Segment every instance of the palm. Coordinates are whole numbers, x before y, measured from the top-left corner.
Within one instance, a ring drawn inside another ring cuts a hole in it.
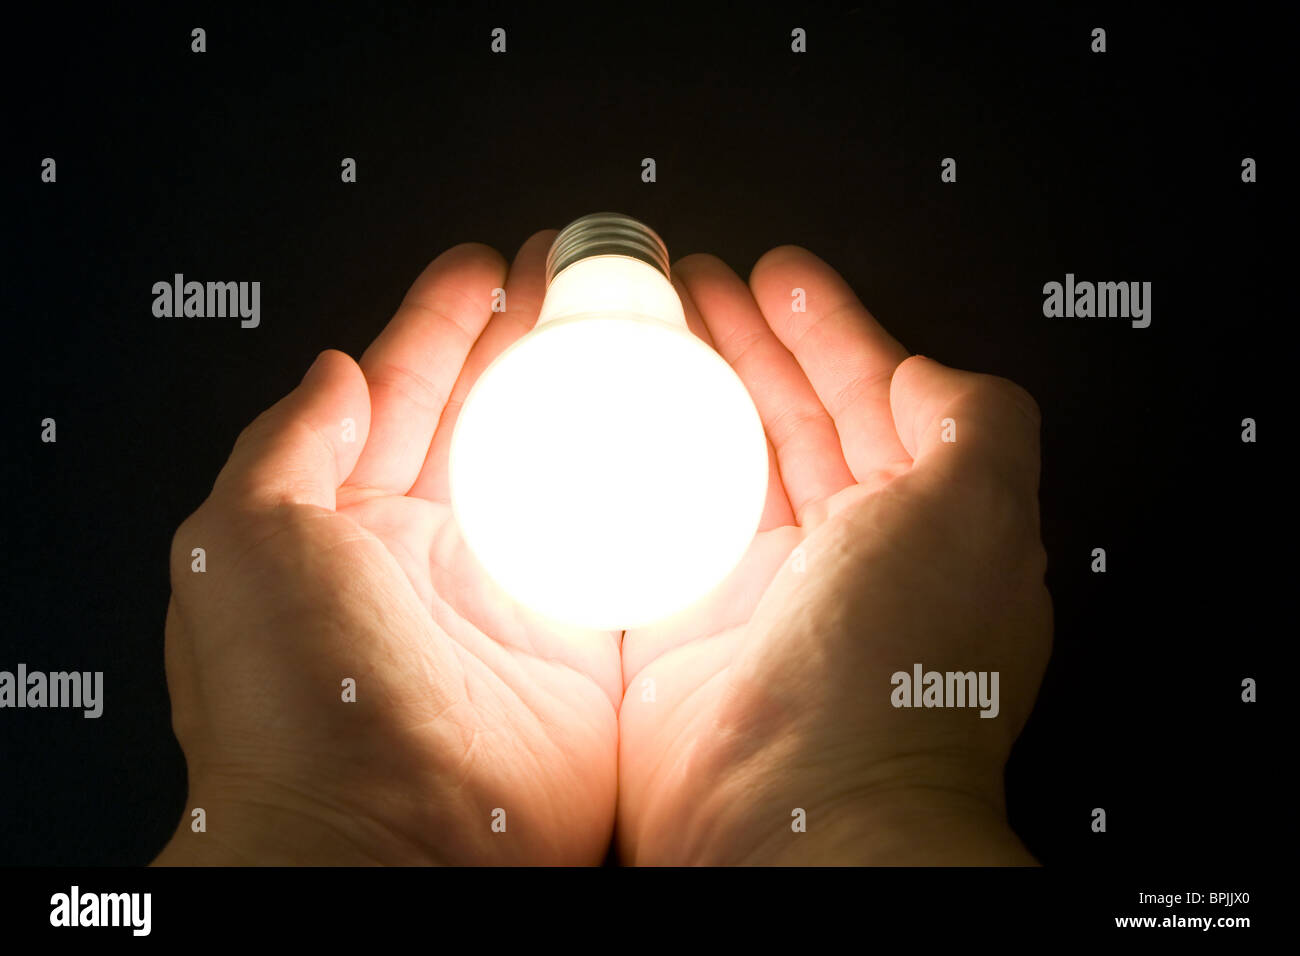
[[[690,818],[716,780],[705,772],[683,773],[685,767],[719,766],[731,742],[719,739],[719,729],[737,723],[736,707],[753,713],[738,719],[755,730],[768,703],[760,687],[782,683],[801,685],[802,656],[785,654],[781,645],[810,609],[788,599],[810,567],[825,575],[829,562],[844,562],[845,556],[826,544],[839,540],[836,527],[850,508],[855,512],[872,507],[870,488],[854,485],[822,503],[828,516],[814,529],[791,524],[761,531],[742,562],[719,591],[689,612],[662,625],[626,633],[622,654],[629,693],[620,714],[623,760],[620,787],[620,814],[637,822],[638,837],[629,844],[629,834],[624,834],[625,852],[642,860],[670,860],[681,820]],[[723,822],[714,818],[709,825],[718,828]]]
[[[567,633],[539,620],[504,596],[479,570],[445,504],[408,496],[380,496],[341,506],[338,511],[375,536],[393,556],[427,616],[426,627],[410,636],[433,642],[442,650],[440,681],[463,689],[453,720],[458,732],[447,741],[454,753],[436,755],[438,770],[452,763],[463,785],[481,801],[477,818],[455,824],[489,834],[490,811],[506,810],[506,835],[479,841],[475,859],[493,859],[492,849],[502,849],[501,858],[580,862],[602,858],[612,826],[619,693],[618,643],[615,635]]]
[[[306,669],[323,680],[363,658],[384,665],[365,669],[369,723],[342,720],[317,706],[295,732],[319,744],[322,751],[366,766],[365,780],[335,782],[349,813],[370,818],[417,846],[453,847],[452,861],[597,862],[605,856],[613,828],[617,774],[617,709],[622,692],[617,633],[565,631],[540,619],[508,598],[485,575],[466,547],[448,506],[447,453],[458,410],[475,378],[506,345],[533,325],[542,295],[544,255],[552,235],[542,233],[525,244],[507,277],[504,261],[486,246],[461,245],[440,256],[413,285],[397,314],[356,365],[338,357],[310,409],[268,413],[282,430],[320,435],[305,442],[309,450],[328,446],[330,458],[304,477],[301,464],[267,455],[258,466],[267,482],[288,485],[291,498],[302,502],[304,481],[320,485],[294,535],[271,536],[248,566],[250,580],[263,575],[261,591],[282,597],[267,615],[294,617],[301,637],[288,649],[283,636],[261,645],[280,672]],[[257,456],[236,448],[225,484],[247,482],[241,460]],[[494,289],[505,286],[510,310],[493,313]],[[303,554],[313,555],[304,578]]]

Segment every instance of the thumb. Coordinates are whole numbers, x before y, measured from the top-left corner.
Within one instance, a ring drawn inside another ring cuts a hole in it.
[[[1040,467],[1040,412],[1034,399],[1020,386],[1004,378],[949,368],[924,356],[913,355],[895,369],[890,388],[890,404],[899,438],[919,469],[966,481],[979,476],[998,478],[1018,492],[1037,495]]]
[[[298,387],[253,421],[240,435],[229,458],[216,479],[212,497],[255,507],[270,507],[290,503],[310,504],[334,510],[337,490],[350,473],[366,441],[370,416],[369,390],[363,373],[353,359],[338,350],[326,350],[318,356]]]

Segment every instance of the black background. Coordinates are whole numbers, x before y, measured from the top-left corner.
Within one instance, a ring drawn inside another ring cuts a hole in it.
[[[1021,381],[1044,408],[1043,526],[1056,619],[1054,656],[1034,715],[1007,769],[1011,823],[1046,865],[1254,864],[1279,826],[1270,789],[1275,658],[1281,529],[1267,461],[1286,427],[1275,379],[1282,279],[1265,237],[1281,226],[1276,183],[1286,175],[1276,140],[1276,26],[1243,4],[1207,19],[1092,6],[1031,14],[890,3],[827,12],[798,4],[766,12],[611,8],[595,19],[567,6],[388,13],[358,3],[350,13],[234,11],[221,4],[154,14],[51,8],[7,22],[5,375],[19,387],[4,409],[5,593],[0,668],[104,670],[104,717],[54,710],[0,711],[0,864],[145,864],[162,847],[184,809],[185,764],[171,732],[162,651],[171,532],[204,497],[241,427],[295,385],[319,350],[335,346],[359,357],[427,261],[458,241],[487,241],[509,257],[531,233],[604,208],[630,213],[659,230],[673,256],[712,251],[745,275],[764,250],[788,241],[809,247],[841,271],[875,315],[913,352]],[[151,286],[180,272],[199,280],[261,280],[262,326],[244,331],[236,319],[154,318]],[[1070,272],[1082,280],[1152,281],[1153,323],[1042,317],[1042,285]],[[1242,704],[1240,681],[1258,678],[1263,701]],[[1245,416],[1260,421],[1260,444],[1239,441]],[[1242,157],[1259,160],[1260,183],[1241,183]],[[1091,548],[1107,548],[1109,573],[1090,573]],[[1089,52],[1092,27],[1108,29],[1108,53]],[[792,27],[808,29],[808,53],[790,53]],[[508,54],[490,53],[490,30],[508,30]],[[357,184],[339,182],[342,157],[357,158]],[[941,184],[939,161],[957,158],[958,183]],[[43,157],[58,160],[58,184],[39,182]],[[207,29],[208,53],[190,53],[192,27]],[[42,418],[58,420],[58,444],[40,442]],[[1107,809],[1108,833],[1090,832],[1092,807]],[[655,157],[659,181],[642,183],[640,161]]]

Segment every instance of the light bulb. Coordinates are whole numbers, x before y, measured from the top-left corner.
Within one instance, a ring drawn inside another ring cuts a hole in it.
[[[518,602],[561,624],[623,630],[659,620],[696,603],[733,570],[754,537],[764,504],[768,477],[766,441],[759,416],[743,383],[723,359],[688,329],[680,300],[668,279],[668,251],[653,230],[628,217],[606,212],[581,218],[560,231],[548,255],[546,292],[535,328],[506,349],[479,377],[461,409],[449,451],[452,510],[471,551],[491,577]]]

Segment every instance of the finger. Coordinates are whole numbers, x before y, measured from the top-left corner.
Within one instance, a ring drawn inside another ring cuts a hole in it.
[[[348,482],[349,487],[389,494],[405,494],[417,478],[425,459],[441,413],[470,350],[491,316],[493,292],[505,278],[505,262],[495,250],[475,242],[454,247],[437,257],[412,285],[396,314],[362,356],[360,363],[370,387],[372,412],[371,436]]]
[[[288,503],[310,504],[334,510],[337,489],[352,470],[367,439],[370,420],[370,395],[364,375],[356,362],[340,351],[328,350],[320,354],[296,389],[261,415],[241,433],[230,456],[215,481],[212,498],[254,507],[271,507]]]
[[[750,287],[759,306],[778,339],[791,351],[835,424],[847,464],[859,483],[882,471],[894,471],[911,461],[896,434],[890,407],[890,383],[895,369],[909,353],[879,325],[839,274],[821,259],[801,247],[787,245],[775,248],[762,256],[751,272]],[[796,289],[802,289],[805,311],[794,311]]]
[[[411,495],[445,503],[450,499],[448,469],[451,438],[461,409],[473,385],[482,373],[503,351],[535,326],[546,289],[545,263],[547,254],[558,231],[551,229],[536,233],[523,244],[510,267],[505,280],[505,310],[494,313],[468,355],[442,412],[419,475],[409,491]]]
[[[708,255],[692,255],[680,261],[675,269],[698,309],[719,353],[731,364],[750,392],[775,452],[784,491],[796,518],[801,518],[807,508],[852,484],[854,479],[844,459],[835,426],[793,355],[784,347],[768,325],[744,282],[719,259]]]
[[[688,327],[697,337],[716,349],[715,344],[704,320],[689,290],[678,274],[675,267],[670,272],[670,280],[681,302]]]
[[[780,471],[772,441],[767,439],[769,481],[766,500],[759,527],[759,532],[795,524],[794,515],[781,480]],[[684,281],[672,270],[671,281],[681,301],[688,326],[694,334],[712,347],[716,348],[707,326]]]
[[[769,481],[766,498],[758,529],[759,532],[797,524],[794,512],[787,496],[781,476],[780,467],[772,441],[767,439]]]
[[[929,471],[967,486],[977,485],[982,479],[991,479],[999,485],[1036,500],[1040,468],[1040,413],[1034,399],[1021,387],[1003,378],[953,369],[921,356],[912,356],[900,364],[891,384],[891,404],[898,435],[919,470]]]

